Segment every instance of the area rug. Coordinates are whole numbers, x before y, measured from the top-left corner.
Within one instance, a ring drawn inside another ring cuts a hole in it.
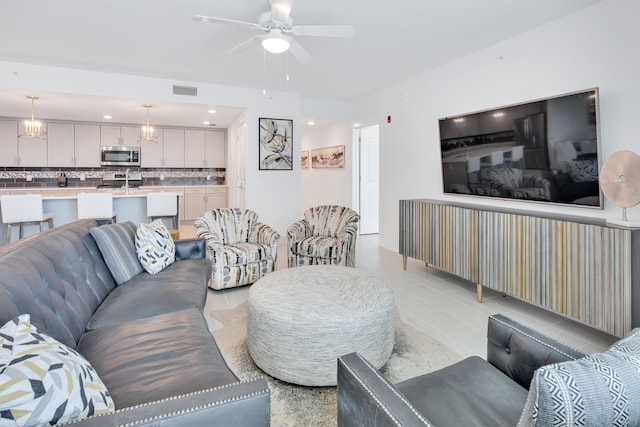
[[[248,352],[246,342],[247,304],[243,303],[234,309],[219,311],[210,310],[206,313],[209,327],[217,342],[225,359],[232,370],[242,381],[261,376],[267,379],[271,392],[271,425],[275,427],[312,426],[328,427],[337,425],[336,387],[305,387],[287,383],[267,375],[254,364]],[[381,370],[385,377],[394,383],[444,367],[461,360],[461,357],[444,345],[406,324],[396,314],[396,333],[394,350],[388,362]]]

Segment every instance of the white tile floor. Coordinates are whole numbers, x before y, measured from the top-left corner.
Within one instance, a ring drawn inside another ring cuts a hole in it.
[[[358,236],[356,256],[357,268],[368,271],[386,281],[393,289],[397,308],[403,321],[433,337],[464,357],[471,355],[486,356],[486,331],[488,314],[501,313],[587,353],[602,351],[612,344],[618,338],[510,297],[503,297],[498,293],[485,289],[482,303],[477,302],[475,285],[452,275],[424,265],[421,261],[409,259],[406,270],[402,270],[402,256],[379,246],[377,235]],[[246,286],[217,292],[209,289],[208,306],[219,309],[232,308],[245,301],[250,287]],[[281,241],[277,268],[286,268],[286,243]],[[181,237],[185,238],[193,234],[193,226],[183,226],[181,230]]]

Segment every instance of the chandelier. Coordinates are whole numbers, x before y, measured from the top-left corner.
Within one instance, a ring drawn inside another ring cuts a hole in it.
[[[147,104],[142,105],[147,111],[147,116],[146,125],[142,126],[140,136],[140,142],[153,142],[157,143],[157,137],[154,133],[154,127],[150,126],[149,117],[149,111],[152,106],[153,105]]]
[[[32,138],[47,139],[47,132],[43,130],[43,123],[35,119],[34,106],[34,102],[39,99],[39,97],[30,95],[26,97],[31,100],[32,105],[31,114],[31,119],[24,120],[23,125],[23,132],[18,137],[25,138]]]

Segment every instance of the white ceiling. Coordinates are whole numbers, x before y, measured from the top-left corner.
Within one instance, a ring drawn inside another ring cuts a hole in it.
[[[259,33],[241,25],[200,23],[192,20],[192,16],[200,14],[256,23],[259,14],[270,9],[268,0],[28,0],[8,1],[3,2],[0,14],[0,60],[158,77],[178,80],[298,92],[305,97],[349,101],[408,78],[591,5],[602,0],[297,0],[290,14],[295,24],[349,24],[355,26],[355,37],[343,39],[294,36],[314,58],[309,64],[300,64],[286,54],[264,54],[259,44],[238,54],[227,54],[227,50]],[[26,93],[4,91],[0,87],[0,116],[12,116],[25,111]],[[133,116],[120,122],[139,122],[145,114],[141,106],[110,99],[111,107],[128,109]],[[101,111],[92,111],[95,99],[79,99],[63,99],[75,106],[82,104],[86,114],[102,114],[106,100],[101,98]],[[224,128],[236,114],[237,110],[220,110],[212,120]],[[201,107],[189,112],[182,104],[177,114],[206,116]],[[35,108],[45,117],[52,113],[61,117],[62,112],[50,113],[42,103]],[[161,123],[159,109],[153,112],[156,123]],[[62,104],[57,94],[51,105]],[[172,111],[172,106],[163,106],[162,110]],[[291,80],[286,81],[287,70]]]

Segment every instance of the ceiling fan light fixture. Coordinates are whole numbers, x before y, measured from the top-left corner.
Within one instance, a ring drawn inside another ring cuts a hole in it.
[[[288,37],[282,35],[279,30],[270,30],[270,33],[262,39],[261,43],[265,50],[271,53],[277,54],[282,53],[288,50],[290,46],[290,41]]]

